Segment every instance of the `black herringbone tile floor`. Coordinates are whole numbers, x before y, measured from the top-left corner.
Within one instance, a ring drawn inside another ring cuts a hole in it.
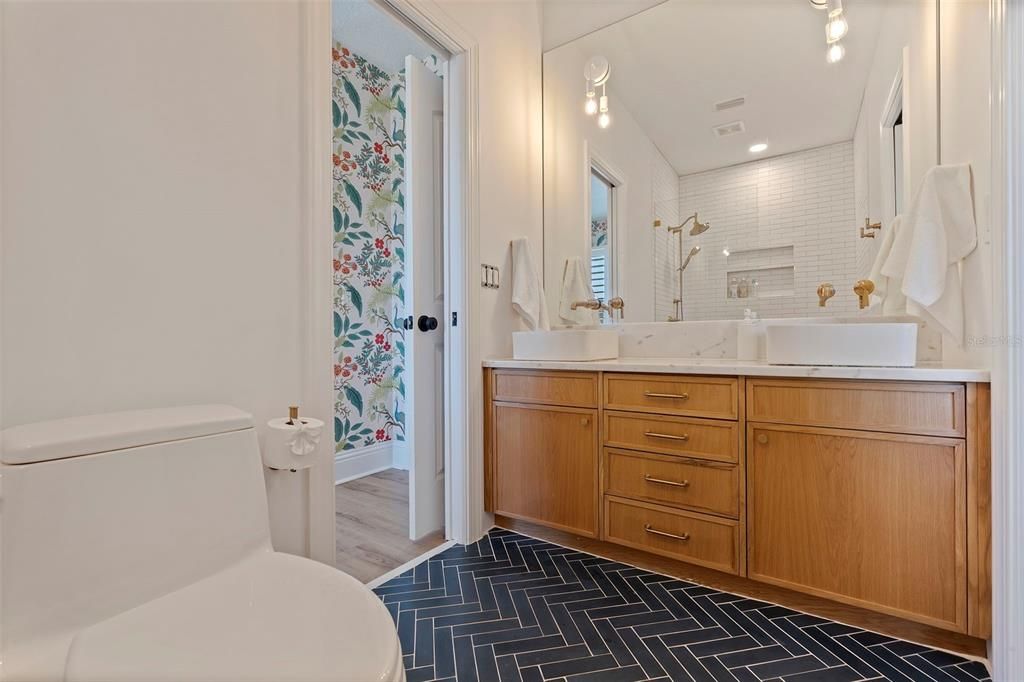
[[[657,574],[500,529],[494,529],[475,545],[452,547],[375,589],[397,624],[409,682],[445,680],[492,682],[679,680],[689,682],[718,681],[747,682],[841,682],[867,680],[970,682],[989,679],[985,666],[937,650]]]

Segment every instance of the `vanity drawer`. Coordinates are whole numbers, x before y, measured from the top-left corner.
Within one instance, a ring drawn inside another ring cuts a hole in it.
[[[609,496],[605,498],[605,539],[611,542],[735,574],[739,574],[740,535],[737,521],[693,513],[645,503],[625,500]]]
[[[605,453],[606,472],[605,479],[605,491],[612,495],[689,508],[694,510],[737,518],[739,511],[739,482],[737,466],[708,460],[682,459],[677,457],[613,450],[607,449]]]
[[[748,379],[747,384],[747,421],[756,422],[816,426],[910,434],[965,437],[965,388],[963,384],[912,382]]]
[[[736,420],[738,416],[738,381],[734,378],[661,375],[604,374],[604,405],[609,409]]]
[[[598,406],[599,384],[597,373],[562,371],[552,372],[525,370],[511,370],[495,369],[492,374],[492,399],[496,401],[543,404],[589,408]]]
[[[739,431],[735,422],[605,411],[604,416],[604,433],[605,445],[648,452],[736,463],[737,459]]]

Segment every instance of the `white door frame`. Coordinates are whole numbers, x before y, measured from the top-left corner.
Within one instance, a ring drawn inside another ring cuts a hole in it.
[[[486,531],[483,504],[483,401],[481,356],[475,317],[479,307],[475,276],[479,269],[479,175],[478,78],[479,50],[475,40],[445,14],[433,0],[378,0],[383,6],[424,33],[451,54],[445,86],[447,139],[445,220],[446,294],[445,324],[449,324],[446,349],[447,386],[445,436],[446,538],[462,543],[474,542]],[[303,204],[302,231],[304,250],[303,287],[307,295],[303,310],[304,356],[303,397],[309,413],[322,416],[333,424],[334,391],[329,369],[333,363],[331,313],[333,306],[332,286],[333,232],[330,217],[332,178],[326,159],[334,139],[330,111],[332,73],[329,56],[332,45],[330,1],[306,0],[300,4],[302,35],[302,108],[306,127],[301,131]],[[322,446],[317,465],[309,470],[309,555],[318,561],[335,564],[334,447]],[[458,313],[458,325],[451,327],[452,313]]]
[[[992,187],[994,365],[992,375],[992,415],[993,629],[991,652],[994,680],[1024,680],[1024,567],[1024,544],[1020,536],[1024,521],[1024,410],[1024,265],[1024,51],[1024,4],[1017,0],[990,0],[991,47]]]

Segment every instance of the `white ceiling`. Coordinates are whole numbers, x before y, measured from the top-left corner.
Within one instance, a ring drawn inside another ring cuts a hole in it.
[[[625,106],[680,175],[852,139],[886,0],[847,0],[844,4],[851,28],[845,41],[847,58],[835,65],[825,62],[824,12],[813,9],[806,0],[670,0],[545,54],[545,61],[561,58],[579,60],[579,54],[607,56],[613,68],[608,86],[613,123],[616,108]],[[747,132],[717,139],[713,127],[738,120],[743,120]],[[745,96],[745,106],[716,113],[714,102]],[[767,142],[769,151],[755,157],[747,151],[754,142]],[[583,63],[579,64],[582,107]]]
[[[656,5],[661,4],[667,0],[542,0],[541,8],[542,22],[542,49],[546,51],[564,44]]]
[[[403,23],[383,10],[371,0],[332,0],[332,30],[334,39],[358,55],[390,73],[396,73],[404,67],[404,59],[408,54],[421,60],[434,55],[442,58],[438,51]]]

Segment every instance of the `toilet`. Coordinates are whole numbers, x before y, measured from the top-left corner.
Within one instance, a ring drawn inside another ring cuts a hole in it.
[[[250,682],[397,682],[405,679],[398,636],[387,610],[368,588],[335,568],[272,550],[261,457],[251,416],[231,406],[209,405],[103,414],[14,427],[3,431],[0,461],[0,680],[72,682]]]

